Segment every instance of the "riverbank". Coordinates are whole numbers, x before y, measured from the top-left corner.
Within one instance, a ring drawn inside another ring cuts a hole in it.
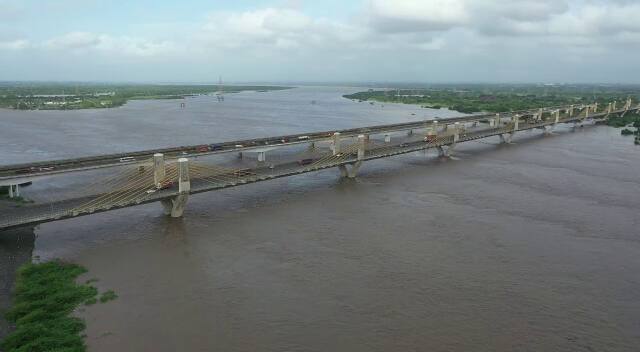
[[[121,106],[132,100],[167,99],[182,99],[204,95],[216,95],[220,101],[223,94],[235,93],[247,91],[265,92],[292,88],[283,86],[246,86],[238,85],[234,86],[202,85],[139,85],[135,84],[125,85],[103,84],[43,83],[36,84],[18,83],[0,83],[0,108],[6,108],[20,110],[69,110],[111,108]]]
[[[463,113],[516,111],[551,106],[599,103],[601,107],[610,102],[616,101],[621,102],[632,96],[636,102],[640,97],[640,86],[574,86],[524,85],[459,85],[457,86],[443,86],[428,88],[370,90],[343,95],[344,98],[360,102],[399,103],[418,105],[427,108],[445,108]]]

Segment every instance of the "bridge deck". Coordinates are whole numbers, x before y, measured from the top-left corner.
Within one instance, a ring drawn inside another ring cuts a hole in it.
[[[306,173],[353,163],[423,150],[448,146],[459,143],[520,131],[555,125],[555,118],[538,121],[521,122],[516,131],[510,118],[502,115],[506,123],[499,126],[489,126],[486,122],[464,130],[456,141],[451,133],[441,133],[435,141],[426,142],[423,134],[412,134],[394,138],[393,143],[373,138],[366,143],[364,155],[358,160],[356,144],[345,145],[344,152],[336,156],[327,148],[318,145],[302,154],[297,154],[273,164],[261,163],[254,163],[253,167],[246,168],[247,161],[238,161],[234,164],[224,166],[219,173],[194,173],[191,177],[191,194],[199,193]],[[173,198],[179,194],[176,186],[156,191],[152,184],[142,182],[132,188],[140,194],[135,199],[115,194],[109,203],[101,203],[97,201],[110,195],[103,193],[85,195],[55,202],[27,205],[7,210],[0,216],[0,229],[29,225],[69,218]],[[431,127],[432,121],[418,123],[402,124],[402,130],[396,124],[388,129],[374,127],[355,129],[359,131],[367,130],[371,134]],[[473,117],[438,121],[441,125],[452,122],[474,122],[484,119],[488,115],[477,115]],[[559,124],[584,120],[584,116],[565,114],[558,120]],[[602,119],[608,117],[606,113],[590,115],[591,119]],[[5,175],[10,175],[15,168],[7,167]],[[228,173],[223,170],[243,170],[234,174]],[[150,194],[144,191],[154,189]],[[317,141],[327,139],[317,137]],[[621,113],[625,111],[617,111],[611,113]],[[306,140],[308,144],[314,141]],[[203,168],[210,167],[204,164]]]

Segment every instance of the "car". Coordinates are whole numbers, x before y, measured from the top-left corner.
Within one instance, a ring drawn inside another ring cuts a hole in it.
[[[301,165],[307,165],[312,163],[313,161],[314,160],[309,158],[307,159],[303,159],[298,161],[298,164]]]
[[[159,191],[160,190],[168,189],[174,186],[175,182],[173,181],[165,181],[161,183],[160,183],[158,187]]]
[[[150,189],[146,191],[147,194],[151,194],[156,192],[158,190],[156,189]]]
[[[119,158],[119,162],[131,162],[137,160],[133,157],[127,156],[128,157],[123,157]]]
[[[410,145],[407,143],[403,143],[398,146],[403,148],[405,147],[407,147]]]
[[[197,151],[202,153],[203,152],[207,152],[209,151],[209,147],[205,145],[202,145],[197,147]]]
[[[245,147],[241,144],[237,144],[236,143],[235,148],[242,148]]]
[[[209,149],[212,151],[222,150],[223,149],[223,145],[221,144],[211,144],[210,146],[209,144]]]
[[[237,177],[250,175],[251,173],[250,169],[240,169],[233,172],[234,176],[238,176]]]
[[[424,141],[430,143],[431,143],[435,142],[437,137],[435,136],[437,135],[428,135],[424,137]]]
[[[301,140],[305,140],[309,139],[309,136],[305,136],[307,135],[303,136],[299,136],[298,139]]]

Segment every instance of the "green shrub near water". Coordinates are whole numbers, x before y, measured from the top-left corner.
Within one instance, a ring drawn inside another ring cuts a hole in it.
[[[6,315],[7,320],[15,326],[15,330],[8,335],[0,344],[0,348],[6,352],[49,351],[63,351],[68,352],[85,351],[86,347],[81,334],[85,328],[85,324],[80,318],[70,316],[73,310],[83,303],[95,302],[98,292],[96,288],[88,284],[78,284],[74,281],[87,270],[79,265],[58,261],[23,265],[18,271],[13,306]],[[103,296],[111,292],[112,299],[116,297],[114,291],[107,291]]]
[[[625,127],[629,125],[633,125],[635,127],[640,127],[640,114],[627,114],[623,117],[615,116],[611,116],[607,122],[607,125],[618,128]]]

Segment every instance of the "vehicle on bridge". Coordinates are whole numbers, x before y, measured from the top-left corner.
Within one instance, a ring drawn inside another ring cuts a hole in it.
[[[433,143],[436,142],[437,137],[434,133],[433,135],[428,135],[424,137],[424,141],[429,143]]]
[[[298,161],[298,164],[301,165],[307,165],[312,163],[313,161],[313,159],[309,158],[305,159],[303,159]]]

